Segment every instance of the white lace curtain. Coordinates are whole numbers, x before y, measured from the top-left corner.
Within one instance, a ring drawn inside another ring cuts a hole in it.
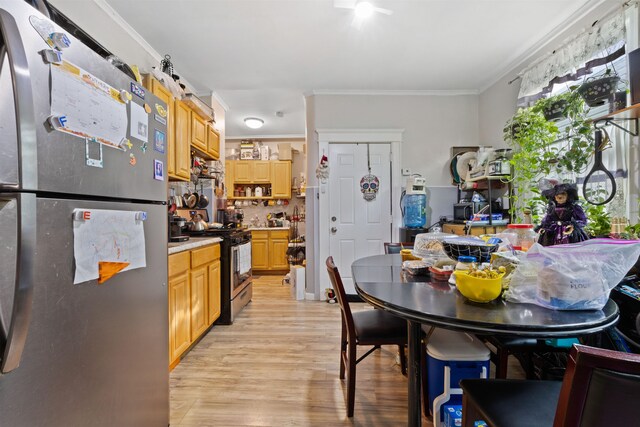
[[[583,32],[551,54],[544,56],[519,74],[522,79],[518,98],[524,98],[538,93],[554,78],[575,73],[575,70],[607,49],[625,40],[626,35],[624,10],[604,20],[588,30]]]

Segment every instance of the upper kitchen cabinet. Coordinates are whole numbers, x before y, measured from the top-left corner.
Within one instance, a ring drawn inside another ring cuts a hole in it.
[[[180,179],[189,181],[190,177],[190,108],[181,101],[176,100],[174,104],[175,118],[175,175]]]
[[[207,124],[205,120],[201,117],[195,111],[191,110],[191,145],[204,153],[207,153]]]
[[[217,160],[219,159],[220,143],[220,135],[216,131],[211,125],[207,125],[207,152],[213,159]]]
[[[253,167],[252,165],[254,161],[234,161],[234,182],[241,183],[251,183],[253,176]]]
[[[253,168],[252,175],[252,182],[257,183],[271,183],[271,167],[269,161],[252,161],[251,164]]]
[[[272,198],[291,199],[291,161],[271,161],[271,168]]]
[[[144,86],[166,104],[166,115],[163,117],[160,110],[153,113],[160,119],[166,118],[167,123],[166,148],[167,152],[167,173],[170,180],[189,180],[189,141],[187,136],[184,140],[182,132],[177,135],[176,124],[176,102],[170,91],[166,88],[157,80],[149,75],[145,75]]]

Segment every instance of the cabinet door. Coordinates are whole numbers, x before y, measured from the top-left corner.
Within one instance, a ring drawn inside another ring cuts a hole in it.
[[[176,177],[186,180],[190,180],[190,133],[191,129],[190,122],[190,109],[182,101],[176,100],[174,105],[175,117],[175,173]]]
[[[204,153],[208,152],[207,151],[207,125],[204,119],[202,119],[199,115],[192,111],[190,111],[191,119],[191,145],[192,145],[200,150]]]
[[[188,348],[191,343],[191,309],[189,279],[188,270],[174,276],[169,279],[169,358],[171,364],[178,359],[183,352]]]
[[[271,162],[267,161],[253,161],[253,171],[252,182],[259,183],[271,183]]]
[[[220,261],[216,260],[208,266],[208,325],[211,325],[219,317],[221,312],[220,279]]]
[[[174,113],[174,99],[170,92],[157,80],[149,76],[149,81],[147,88],[162,101],[166,104],[167,116],[166,144],[165,148],[167,151],[167,172],[170,177],[176,177],[176,157]],[[158,113],[154,111],[153,114]]]
[[[269,243],[266,239],[264,240],[252,240],[252,269],[259,270],[265,270],[269,269]]]
[[[219,159],[219,155],[220,137],[219,135],[211,125],[207,125],[207,153],[214,159]]]
[[[236,161],[235,164],[234,176],[235,182],[248,183],[252,182],[253,169],[252,165],[253,161]]]
[[[224,173],[225,179],[225,186],[227,193],[227,199],[232,199],[234,196],[235,169],[236,161],[230,161],[226,160],[225,163],[225,169]]]
[[[270,266],[272,270],[284,270],[288,269],[288,265],[287,258],[286,254],[288,246],[288,239],[279,238],[275,238],[270,240],[269,250],[270,260]]]
[[[208,272],[207,266],[203,266],[196,269],[192,269],[190,275],[191,295],[190,293],[191,309],[191,340],[193,341],[199,337],[207,328],[207,309],[206,311],[207,301],[206,295],[208,284],[207,278]]]
[[[271,161],[272,171],[272,198],[291,199],[291,162],[287,161]]]

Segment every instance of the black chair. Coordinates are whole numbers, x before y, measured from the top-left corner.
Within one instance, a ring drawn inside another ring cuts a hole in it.
[[[385,242],[384,245],[385,254],[395,254],[399,253],[403,249],[413,249],[414,243],[412,242]]]
[[[489,348],[491,353],[490,357],[496,368],[495,375],[496,379],[507,379],[508,355],[517,355],[525,372],[527,379],[536,379],[533,363],[533,357],[534,353],[568,353],[570,349],[561,347],[556,347],[546,344],[545,340],[540,340],[533,338],[502,336],[477,336],[486,344],[490,344]]]
[[[402,373],[406,375],[407,370],[404,349],[407,343],[408,330],[406,321],[383,310],[366,310],[353,313],[350,308],[339,272],[331,256],[326,259],[327,270],[341,310],[342,324],[340,356],[340,379],[344,379],[346,370],[347,382],[347,416],[352,418],[354,411],[356,375],[356,365],[376,349],[383,345],[397,345],[399,349]],[[357,349],[359,345],[374,346],[357,359]]]
[[[483,420],[491,427],[541,427],[545,426],[566,427],[640,426],[640,413],[634,404],[640,400],[640,355],[625,353],[579,345],[574,345],[570,353],[567,369],[562,382],[555,381],[505,380],[498,379],[490,380],[465,379],[460,382],[463,393],[463,427],[473,427],[476,420]]]

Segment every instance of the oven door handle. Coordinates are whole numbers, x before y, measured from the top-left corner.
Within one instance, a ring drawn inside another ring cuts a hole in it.
[[[233,267],[233,273],[237,273],[239,270],[239,262],[238,258],[239,252],[239,248],[240,247],[236,246],[232,248],[232,256],[233,264],[232,269]]]

